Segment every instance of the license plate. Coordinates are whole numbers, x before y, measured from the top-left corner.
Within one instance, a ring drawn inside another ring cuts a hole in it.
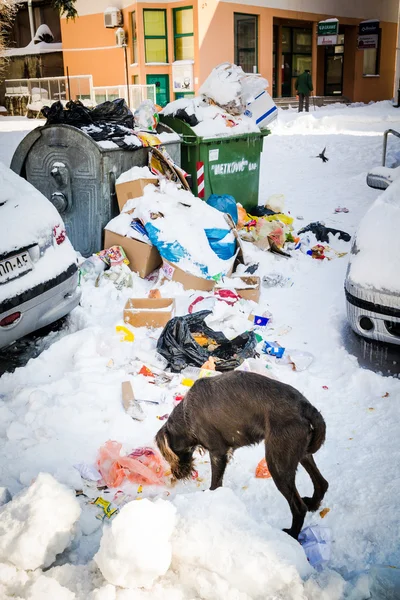
[[[5,260],[0,261],[0,283],[4,283],[12,279],[16,278],[22,274],[34,269],[28,252],[27,251],[13,256]]]

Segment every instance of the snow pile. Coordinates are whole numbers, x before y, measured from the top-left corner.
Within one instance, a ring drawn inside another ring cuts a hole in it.
[[[400,208],[399,198],[400,194],[400,180],[396,179],[377,199],[365,215],[360,224],[352,251],[349,266],[349,278],[351,282],[385,292],[394,293],[400,292]]]
[[[251,118],[244,115],[238,116],[232,116],[218,106],[214,105],[208,105],[203,98],[197,97],[192,99],[188,98],[183,98],[172,102],[163,109],[162,114],[169,116],[175,116],[178,110],[185,110],[188,115],[194,115],[199,122],[198,125],[193,126],[192,129],[199,137],[210,138],[217,136],[230,136],[247,133],[260,132],[259,128]]]
[[[302,579],[311,575],[312,570],[300,545],[285,533],[262,522],[258,522],[249,516],[245,506],[237,496],[229,488],[221,488],[214,492],[209,491],[177,496],[174,502],[179,512],[180,519],[173,537],[173,554],[172,569],[179,572],[181,584],[191,588],[186,597],[214,598],[218,599],[231,598],[255,599],[280,597],[286,600],[296,600],[302,597],[303,583]]]
[[[54,579],[41,575],[33,584],[29,586],[24,597],[27,600],[76,600],[76,595],[71,591],[61,585]]]
[[[133,218],[142,220],[151,241],[158,249],[162,257],[174,263],[187,272],[197,276],[214,276],[220,273],[225,274],[230,270],[233,260],[221,260],[212,249],[206,236],[205,229],[214,228],[224,230],[229,234],[229,229],[223,213],[208,205],[188,191],[178,189],[174,183],[169,182],[160,188],[150,185],[145,187],[143,197],[130,200],[124,207],[125,211],[134,209]],[[122,235],[132,237],[130,225],[133,216],[123,213],[107,224],[106,229]],[[163,215],[158,218],[151,217],[158,214]]]
[[[121,174],[117,180],[116,179],[116,184],[120,184],[142,179],[154,178],[150,170],[147,166],[141,167],[135,166]]]
[[[175,510],[172,504],[160,499],[153,503],[146,499],[131,502],[123,507],[120,513],[104,531],[99,550],[95,557],[96,562],[106,580],[114,585],[125,588],[135,588],[140,587],[151,588],[156,579],[166,573],[170,566],[172,552],[170,538],[175,525]]]
[[[49,474],[41,473],[30,487],[19,494],[0,511],[0,561],[9,562],[21,569],[30,570],[50,566],[58,554],[64,551],[71,541],[73,527],[80,515],[80,508],[73,492],[58,482]]]

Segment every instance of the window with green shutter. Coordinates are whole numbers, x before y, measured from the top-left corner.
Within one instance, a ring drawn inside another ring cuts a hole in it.
[[[166,10],[162,9],[143,9],[144,26],[145,48],[145,63],[168,63],[167,40],[167,33]]]
[[[194,37],[193,14],[193,7],[183,7],[174,9],[173,13],[174,17],[174,36],[175,60],[194,60]]]

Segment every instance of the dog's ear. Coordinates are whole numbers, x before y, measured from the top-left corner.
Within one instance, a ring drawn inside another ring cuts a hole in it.
[[[164,458],[170,465],[172,470],[177,469],[179,464],[179,460],[178,456],[174,453],[169,444],[168,435],[167,430],[163,428],[156,434],[156,442],[159,449],[161,453]]]

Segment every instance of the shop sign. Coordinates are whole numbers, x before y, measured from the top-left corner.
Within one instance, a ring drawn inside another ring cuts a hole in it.
[[[337,41],[338,37],[335,33],[335,35],[326,35],[318,36],[318,38],[317,42],[318,46],[332,46],[337,45]]]
[[[379,30],[380,22],[376,20],[371,20],[367,21],[364,21],[359,24],[359,36],[366,36],[377,35],[379,34]]]
[[[334,36],[338,34],[339,22],[337,19],[331,19],[333,20],[328,20],[319,22],[318,25],[318,36],[321,37],[327,37]]]
[[[363,35],[358,36],[358,48],[362,50],[367,49],[374,49],[378,48],[378,41],[379,39],[378,34],[373,34],[371,35]]]

